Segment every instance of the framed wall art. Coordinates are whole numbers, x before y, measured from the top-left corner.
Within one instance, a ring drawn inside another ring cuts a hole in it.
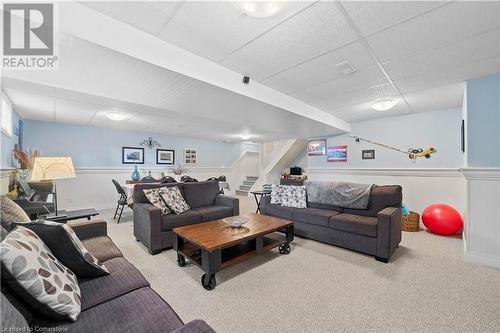
[[[332,146],[328,147],[327,152],[327,161],[330,162],[347,162],[347,145],[340,145],[336,146]]]
[[[184,162],[186,165],[190,165],[197,164],[198,161],[197,156],[197,149],[189,148],[185,148],[184,151]]]
[[[326,139],[319,139],[317,140],[309,140],[308,143],[308,156],[321,156],[326,155]]]
[[[144,164],[144,148],[134,147],[122,147],[122,164]]]
[[[174,150],[162,149],[157,149],[156,152],[156,164],[167,165],[171,165],[175,164],[175,152]]]

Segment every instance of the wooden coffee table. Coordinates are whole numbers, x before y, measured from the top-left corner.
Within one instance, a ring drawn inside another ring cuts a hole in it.
[[[172,229],[177,234],[174,243],[174,248],[177,252],[177,261],[179,266],[183,267],[186,263],[185,259],[201,267],[205,273],[201,280],[203,287],[208,290],[214,289],[216,285],[215,273],[229,266],[258,255],[277,247],[281,254],[290,254],[290,244],[293,240],[294,234],[292,221],[256,214],[248,214],[250,221],[239,228],[233,228],[229,226],[222,220],[217,220],[180,227]],[[276,232],[284,230],[285,234]]]

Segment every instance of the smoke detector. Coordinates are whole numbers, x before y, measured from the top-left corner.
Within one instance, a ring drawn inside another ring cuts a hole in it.
[[[335,65],[341,74],[345,75],[349,75],[357,71],[350,63],[349,61],[344,61],[339,63],[338,63]]]

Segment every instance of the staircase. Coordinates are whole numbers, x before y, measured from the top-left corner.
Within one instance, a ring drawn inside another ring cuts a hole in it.
[[[237,195],[248,196],[248,193],[259,177],[255,176],[246,176],[246,178],[243,182],[235,192]]]

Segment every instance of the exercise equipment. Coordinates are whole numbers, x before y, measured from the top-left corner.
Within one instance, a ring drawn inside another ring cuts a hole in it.
[[[407,151],[399,148],[394,147],[381,143],[367,139],[352,135],[348,136],[354,138],[356,142],[364,141],[370,143],[389,149],[408,155],[410,159],[415,160],[420,157],[431,158],[431,154],[436,152],[436,148],[430,147],[425,149],[419,148],[409,148]]]
[[[422,214],[422,221],[429,231],[433,233],[446,236],[453,235],[457,233],[462,230],[463,226],[463,221],[461,216],[459,212],[449,205],[443,204],[432,204],[425,208]]]

